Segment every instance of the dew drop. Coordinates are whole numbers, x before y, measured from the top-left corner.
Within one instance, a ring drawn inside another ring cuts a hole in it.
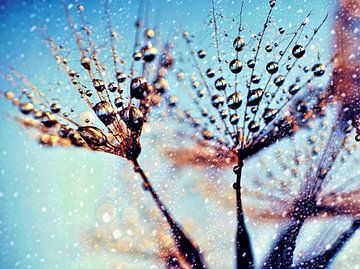
[[[231,124],[234,125],[236,125],[239,121],[239,115],[236,113],[230,115],[230,119],[229,119]]]
[[[105,101],[100,101],[102,102],[97,103],[93,108],[95,112],[98,117],[106,126],[109,125],[115,120],[116,116],[111,104]]]
[[[197,53],[198,57],[201,59],[205,58],[206,56],[206,51],[202,49],[203,50],[199,50]]]
[[[103,80],[99,79],[94,79],[93,82],[94,87],[96,91],[101,92],[105,90],[105,84]]]
[[[214,84],[215,88],[219,91],[224,91],[226,89],[227,85],[227,84],[226,80],[222,77],[221,77],[217,79]]]
[[[251,121],[248,126],[249,131],[254,133],[255,132],[259,131],[260,127],[260,126],[258,121]]]
[[[81,59],[81,65],[82,65],[84,69],[89,70],[90,70],[90,58],[86,56],[83,56]]]
[[[273,62],[269,62],[266,67],[266,69],[269,74],[275,74],[278,70],[279,67],[277,62],[271,61]]]
[[[118,72],[117,71],[116,78],[119,83],[123,83],[126,79],[126,75],[122,72]]]
[[[227,103],[229,108],[232,109],[237,109],[241,106],[242,102],[242,95],[238,92],[234,92],[234,93],[230,95],[227,99]]]
[[[31,113],[34,109],[34,108],[33,104],[28,102],[29,103],[26,103],[20,104],[19,108],[20,112],[24,114],[25,115],[27,115]]]
[[[257,89],[253,90],[252,89],[249,93],[247,100],[247,105],[250,106],[257,106],[259,103],[264,93],[264,90],[260,88]]]
[[[294,57],[299,59],[300,58],[304,56],[305,52],[305,48],[301,45],[298,44],[294,46],[292,50],[292,53]]]
[[[77,128],[77,131],[87,144],[91,147],[93,146],[98,147],[105,145],[107,141],[107,139],[105,135],[99,128],[91,126],[85,126]]]
[[[221,106],[223,106],[225,101],[223,97],[217,94],[216,94],[212,96],[211,99],[211,100],[213,107],[218,108]]]
[[[59,103],[54,103],[50,105],[50,108],[51,112],[55,113],[59,113],[61,109],[61,107]]]
[[[316,64],[312,67],[312,71],[314,75],[314,76],[319,77],[323,75],[324,75],[326,68],[324,64],[318,63],[320,64]]]
[[[278,75],[274,80],[274,84],[278,87],[282,86],[284,83],[285,77],[282,75]]]
[[[155,58],[157,54],[157,49],[155,47],[151,46],[146,46],[142,49],[142,53],[143,59],[144,61],[150,63],[148,62],[152,62]]]
[[[252,59],[247,62],[247,66],[251,69],[255,67],[255,61],[256,60]]]
[[[211,68],[209,68],[208,70],[207,68],[206,74],[208,78],[213,78],[215,75],[215,70]]]
[[[144,118],[143,114],[140,109],[136,108],[138,107],[131,106],[130,107],[123,109],[120,113],[121,118],[125,123],[129,129],[136,133],[141,133],[142,128],[144,120]]]
[[[265,124],[271,123],[270,122],[274,119],[275,119],[276,116],[278,112],[278,109],[274,109],[266,108],[264,112],[263,117]]]
[[[235,59],[231,61],[229,65],[229,68],[232,73],[237,74],[241,72],[243,67],[241,61],[239,59]]]
[[[240,38],[239,36],[235,38],[233,42],[233,46],[235,50],[239,52],[240,51],[242,51],[245,45],[245,41],[241,36]]]
[[[146,94],[148,90],[148,87],[146,79],[143,77],[138,77],[131,80],[130,91],[131,98],[140,99],[144,99]]]
[[[289,86],[289,90],[288,90],[291,95],[295,95],[300,89],[300,85],[299,87],[297,84],[293,84]]]

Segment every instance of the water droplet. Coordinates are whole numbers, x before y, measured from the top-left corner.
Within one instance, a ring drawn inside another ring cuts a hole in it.
[[[284,82],[285,78],[283,75],[278,75],[274,80],[274,84],[278,87],[282,86]]]
[[[225,101],[223,97],[219,95],[216,94],[212,96],[211,99],[211,100],[213,107],[218,108],[221,106],[223,106]]]
[[[230,115],[230,119],[229,119],[231,124],[234,125],[236,125],[239,121],[239,115],[236,113]]]
[[[206,57],[206,51],[204,50],[199,50],[197,53],[199,58],[202,59]]]
[[[164,78],[160,77],[155,83],[155,89],[156,89],[158,93],[163,94],[168,91],[169,85],[168,81]]]
[[[263,117],[265,124],[271,123],[270,122],[274,119],[275,119],[276,116],[278,112],[278,109],[274,109],[266,108],[264,112]]]
[[[97,103],[93,108],[95,112],[98,117],[106,126],[109,125],[115,120],[116,116],[116,115],[110,103],[109,103],[105,101],[100,101],[102,102]]]
[[[85,93],[87,97],[91,97],[92,95],[92,91],[91,90],[87,90]]]
[[[114,103],[117,108],[119,108],[123,106],[123,99],[121,97],[117,97],[116,99],[115,97]]]
[[[110,92],[116,92],[117,90],[117,86],[114,82],[110,82],[108,85],[108,88]]]
[[[242,102],[242,95],[238,92],[234,92],[234,93],[230,95],[227,99],[227,103],[229,108],[232,109],[237,109],[241,106]]]
[[[116,78],[119,83],[123,83],[126,79],[126,77],[125,73],[121,72],[117,72],[116,77]]]
[[[252,108],[251,106],[251,111],[253,114],[257,113],[258,109],[258,106],[253,106]]]
[[[201,133],[202,133],[203,138],[206,140],[210,140],[214,138],[214,137],[213,133],[209,130],[207,129],[203,129]]]
[[[272,45],[266,45],[265,48],[266,53],[267,52],[271,52],[273,49]]]
[[[243,38],[238,36],[238,37],[235,38],[233,42],[233,46],[236,51],[240,51],[243,50],[244,46],[245,46],[245,42]]]
[[[252,81],[251,79],[252,83],[256,84],[260,83],[261,78],[260,77],[259,75],[253,75],[252,77]]]
[[[43,112],[41,117],[40,118],[41,123],[48,128],[54,127],[57,123],[56,116],[50,112]]]
[[[217,79],[214,84],[216,89],[219,91],[222,91],[226,89],[227,85],[227,84],[226,80],[222,77],[221,77]]]
[[[157,54],[157,49],[155,47],[151,46],[146,46],[142,49],[143,59],[146,62],[152,62],[155,58]]]
[[[264,90],[260,88],[257,89],[253,90],[252,89],[249,93],[247,101],[247,105],[250,106],[257,106],[259,103],[261,99],[263,94],[264,94]]]
[[[276,3],[276,0],[269,0],[269,4],[270,8],[274,8]]]
[[[326,68],[324,64],[318,63],[320,64],[316,64],[312,67],[312,71],[314,75],[314,76],[319,77],[323,75],[324,75]]]
[[[227,109],[224,109],[220,111],[220,116],[222,119],[226,119],[227,118],[229,113]]]
[[[142,59],[142,53],[139,51],[135,52],[133,54],[133,59],[136,61],[138,61]]]
[[[138,77],[131,80],[130,91],[131,98],[140,99],[144,99],[146,94],[148,90],[148,87],[146,79],[143,77]]]
[[[251,69],[255,67],[255,60],[254,59],[250,59],[249,61],[248,59],[247,66]]]
[[[58,133],[59,137],[64,138],[68,137],[69,134],[72,130],[73,132],[73,129],[67,125],[61,125],[58,131]]]
[[[84,69],[89,70],[90,70],[91,66],[90,68],[90,62],[91,62],[89,57],[85,56],[84,55],[81,59],[81,65],[82,65]]]
[[[26,115],[30,114],[34,109],[34,108],[33,104],[28,102],[29,103],[26,103],[20,104],[19,108],[20,112]]]
[[[87,144],[91,147],[93,146],[98,147],[105,145],[107,143],[107,139],[105,135],[99,128],[92,126],[85,126],[77,128],[77,131]]]
[[[152,29],[146,29],[144,33],[146,38],[151,39],[155,36],[155,31]]]
[[[298,44],[294,46],[292,52],[293,56],[296,58],[300,58],[304,56],[305,52],[305,48],[301,45]]]
[[[267,72],[270,74],[274,74],[278,71],[278,67],[279,69],[278,63],[277,63],[273,61],[271,62],[269,62],[266,67]]]
[[[84,6],[80,4],[78,4],[77,7],[79,12],[83,12],[84,10]]]
[[[206,74],[208,78],[213,78],[215,75],[215,70],[211,68],[209,68],[208,70],[207,68]]]
[[[101,92],[105,90],[105,84],[103,80],[99,79],[94,79],[93,81],[94,89],[95,87],[96,91]]]
[[[289,90],[288,90],[291,95],[295,95],[300,89],[300,85],[299,87],[297,84],[293,84],[289,86]]]
[[[178,103],[179,99],[178,96],[172,95],[169,97],[169,106],[171,107],[175,107]]]
[[[249,131],[251,132],[255,132],[259,131],[260,127],[259,122],[257,121],[251,121],[248,126]]]
[[[59,113],[61,109],[61,107],[59,103],[54,103],[52,104],[51,104],[50,108],[51,112],[55,113]]]
[[[235,59],[230,62],[229,67],[232,73],[236,74],[240,73],[243,67],[242,68],[242,64],[240,60],[239,59]]]
[[[131,130],[136,133],[141,133],[142,128],[144,120],[144,118],[143,114],[140,109],[136,108],[138,107],[131,106],[124,109],[120,112],[121,119],[125,122],[126,126]]]
[[[207,117],[209,113],[208,109],[204,108],[201,110],[201,113],[203,117]]]

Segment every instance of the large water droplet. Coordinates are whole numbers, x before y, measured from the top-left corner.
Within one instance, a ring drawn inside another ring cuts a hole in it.
[[[227,84],[226,80],[222,77],[221,77],[217,79],[214,84],[216,89],[219,91],[222,91],[226,89],[227,85]]]
[[[294,46],[292,52],[293,56],[296,58],[300,58],[304,56],[305,52],[305,48],[301,45],[298,44]]]
[[[93,146],[98,147],[105,145],[107,143],[107,139],[105,134],[98,128],[93,126],[85,126],[77,128],[77,131],[87,144],[91,147]]]
[[[271,61],[273,62],[269,62],[266,67],[266,69],[269,74],[275,74],[278,70],[279,67],[277,62]]]
[[[231,61],[229,65],[229,68],[232,73],[236,74],[240,73],[243,67],[242,68],[242,64],[240,60],[239,59],[235,59]]]
[[[109,103],[105,101],[100,101],[102,102],[97,103],[93,108],[95,112],[98,117],[106,126],[109,125],[115,120],[116,116],[116,115],[110,103]]]
[[[236,51],[240,51],[243,50],[243,49],[245,45],[245,40],[241,37],[239,36],[235,38],[233,42],[233,46]]]
[[[148,87],[146,79],[143,77],[138,77],[133,79],[132,79],[130,87],[130,94],[132,98],[139,99],[144,99],[148,89]]]
[[[227,101],[228,107],[231,109],[237,109],[241,106],[242,102],[242,95],[238,92],[234,92],[234,93],[229,96],[228,95]]]
[[[314,76],[319,77],[323,75],[324,75],[326,68],[324,64],[318,63],[320,64],[316,64],[312,67],[312,71],[314,75]]]

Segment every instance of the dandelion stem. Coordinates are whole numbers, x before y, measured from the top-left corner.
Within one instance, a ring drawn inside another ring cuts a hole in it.
[[[300,263],[300,265],[296,266],[295,269],[300,269],[323,268],[327,268],[329,267],[336,256],[342,249],[345,245],[352,237],[360,226],[360,219],[354,220],[350,228],[343,232],[338,238],[332,245],[331,248],[310,259]]]
[[[144,187],[145,190],[149,191],[158,208],[166,219],[171,229],[173,238],[174,239],[179,251],[184,257],[187,262],[191,268],[198,269],[206,269],[207,267],[203,257],[198,248],[194,245],[192,241],[185,233],[182,229],[180,225],[175,221],[166,207],[160,199],[158,195],[152,186],[148,178],[143,170],[140,166],[137,160],[133,160],[134,169],[136,173],[140,175],[143,181]]]
[[[291,223],[281,235],[278,241],[273,248],[268,257],[264,263],[262,269],[278,268],[291,268],[293,257],[294,252],[296,245],[296,240],[304,223],[305,218],[295,218]]]
[[[237,268],[240,269],[250,269],[254,268],[254,260],[248,231],[247,231],[244,219],[244,214],[242,205],[241,190],[241,176],[243,165],[243,160],[238,156],[238,164],[234,167],[234,171],[236,175],[236,183],[234,184],[234,188],[236,192],[237,221],[236,246]]]

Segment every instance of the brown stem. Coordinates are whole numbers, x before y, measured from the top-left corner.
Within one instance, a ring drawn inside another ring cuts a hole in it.
[[[179,251],[183,256],[187,262],[192,268],[197,269],[206,269],[207,267],[203,257],[198,247],[195,246],[191,240],[184,232],[179,224],[175,221],[166,207],[160,199],[158,195],[152,186],[148,178],[140,166],[137,160],[133,160],[134,169],[136,173],[140,175],[143,181],[144,189],[150,192],[151,195],[157,206],[162,213],[166,219],[171,229],[173,238]]]
[[[241,190],[241,177],[243,165],[243,160],[240,158],[238,158],[238,165],[234,167],[234,172],[236,175],[236,181],[233,186],[236,192],[237,221],[236,247],[237,267],[239,269],[250,269],[254,268],[254,260],[248,231],[247,231],[244,219],[244,214],[242,205]]]

